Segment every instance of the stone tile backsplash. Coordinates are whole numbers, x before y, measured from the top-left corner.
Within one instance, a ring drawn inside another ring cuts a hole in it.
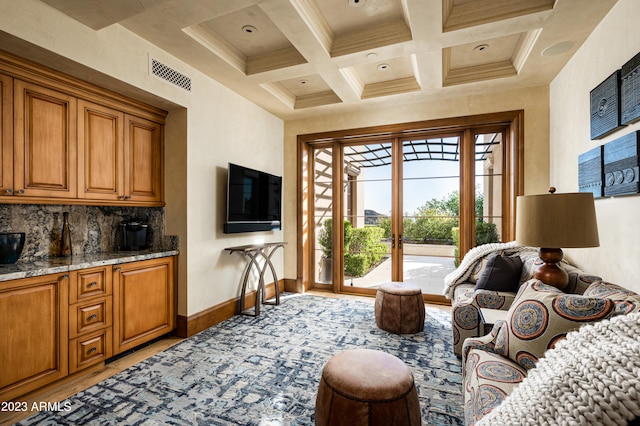
[[[58,256],[62,229],[63,212],[69,212],[69,220],[71,231],[72,250],[74,254],[91,254],[116,251],[120,248],[121,239],[118,228],[121,221],[136,218],[148,223],[147,240],[149,248],[156,249],[175,248],[166,246],[166,242],[172,243],[172,238],[164,239],[164,208],[156,207],[83,206],[77,205],[12,205],[0,204],[0,232],[26,232],[25,245],[19,263]]]

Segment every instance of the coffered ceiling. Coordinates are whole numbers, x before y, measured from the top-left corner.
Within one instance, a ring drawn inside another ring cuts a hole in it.
[[[396,104],[435,100],[445,97],[505,90],[549,83],[614,4],[615,0],[110,0],[41,0],[97,31],[112,25],[121,25],[283,119],[299,118],[339,111],[347,111],[374,106],[382,102]],[[188,77],[188,70],[174,69]]]

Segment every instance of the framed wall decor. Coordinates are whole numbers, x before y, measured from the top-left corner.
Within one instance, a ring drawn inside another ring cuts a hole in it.
[[[620,93],[621,81],[621,71],[617,70],[590,92],[590,111],[591,139],[599,139],[613,132],[621,127],[621,111],[620,107],[621,103]]]
[[[602,146],[598,146],[598,147],[579,155],[579,192],[589,192],[593,193],[594,198],[601,198],[603,195],[603,167]]]
[[[621,123],[625,125],[640,119],[640,52],[630,60],[621,68]]]
[[[639,161],[639,146],[640,130],[626,135],[604,145],[603,148],[603,166],[604,196],[610,196],[636,194],[640,192]]]

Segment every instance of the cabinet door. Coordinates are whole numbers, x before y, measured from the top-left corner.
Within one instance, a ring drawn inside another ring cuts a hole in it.
[[[0,196],[10,196],[13,192],[13,138],[12,134],[13,122],[13,82],[11,77],[0,74]]]
[[[116,110],[82,100],[78,100],[78,198],[104,200],[118,200],[124,198],[124,179],[123,130],[124,114]]]
[[[77,190],[76,175],[77,171],[76,156],[76,98],[69,95],[33,84],[16,80],[14,86],[14,195],[21,196],[57,198],[76,198]]]
[[[173,257],[162,258],[119,265],[114,270],[114,354],[130,349],[152,339],[163,335],[173,330],[175,323]]]
[[[144,202],[158,203],[163,201],[163,145],[162,124],[127,114],[125,118],[126,126],[124,142],[125,156],[125,191],[124,196],[126,200]]]
[[[48,275],[47,276],[0,282],[0,357],[0,400],[6,401],[68,375],[68,276]]]

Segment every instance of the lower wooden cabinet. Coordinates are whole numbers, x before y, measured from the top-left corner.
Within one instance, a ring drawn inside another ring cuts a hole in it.
[[[7,401],[59,379],[68,374],[68,296],[69,274],[56,274],[10,281],[0,282],[0,401]]]
[[[69,341],[69,373],[74,373],[77,371],[104,361],[112,356],[112,328],[110,327],[83,336]]]
[[[174,289],[174,263],[172,257],[155,259],[118,265],[114,269],[113,281],[114,289],[114,355],[132,348],[152,339],[163,335],[171,331],[175,326]]]
[[[104,266],[57,274],[0,282],[0,401],[9,401],[68,375],[103,362],[112,356],[171,332],[175,326],[174,257],[154,259],[111,266]]]

